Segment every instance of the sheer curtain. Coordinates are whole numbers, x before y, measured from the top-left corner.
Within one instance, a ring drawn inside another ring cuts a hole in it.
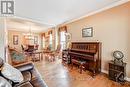
[[[66,42],[65,31],[61,31],[63,32],[60,32],[60,39],[61,49],[65,49],[66,47]]]
[[[42,33],[41,35],[42,41],[41,43],[42,45],[41,44],[42,48],[45,48],[45,33]]]
[[[51,29],[50,31],[48,31],[49,38],[48,39],[48,44],[47,44],[50,50],[53,50],[53,37],[52,33],[53,33]]]
[[[52,33],[50,33],[49,38],[49,45],[51,51],[52,49],[53,42],[52,39]]]

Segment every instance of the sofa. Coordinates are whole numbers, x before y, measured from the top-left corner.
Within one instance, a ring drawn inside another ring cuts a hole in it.
[[[0,58],[0,87],[48,87],[44,81],[44,79],[43,81],[40,75],[34,66],[32,62],[30,62],[23,64],[15,66],[14,67],[19,70],[22,74],[24,79],[23,82],[19,83],[15,83],[12,81],[4,77],[1,73],[2,68],[4,64],[3,60]],[[7,86],[4,86],[5,83]]]

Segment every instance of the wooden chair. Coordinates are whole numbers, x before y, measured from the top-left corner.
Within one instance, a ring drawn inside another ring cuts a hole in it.
[[[37,50],[38,50],[39,45],[35,45],[34,49]]]
[[[21,46],[23,53],[25,50],[24,46],[22,44]]]
[[[61,51],[61,47],[60,43],[57,47],[57,49],[52,53],[56,54],[53,56],[57,57],[60,57]]]
[[[61,52],[61,45],[58,45],[56,50],[54,51],[52,51],[48,52],[48,60],[51,61],[55,61],[55,59],[57,56],[58,58]]]

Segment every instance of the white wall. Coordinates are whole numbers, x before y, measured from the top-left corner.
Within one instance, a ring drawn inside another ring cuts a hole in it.
[[[0,18],[0,57],[5,60],[6,59],[5,56],[5,49],[6,41],[5,40],[6,31],[5,27],[6,29],[5,22],[6,22],[5,18]]]

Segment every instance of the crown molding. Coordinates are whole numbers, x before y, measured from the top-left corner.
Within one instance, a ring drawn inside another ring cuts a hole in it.
[[[120,5],[130,1],[130,0],[120,0],[120,1],[113,3],[112,4],[98,10],[91,12],[86,15],[82,16],[81,17],[70,20],[63,23],[61,24],[65,25],[71,23],[75,21],[78,21],[79,20],[87,17],[101,12],[109,9]]]

